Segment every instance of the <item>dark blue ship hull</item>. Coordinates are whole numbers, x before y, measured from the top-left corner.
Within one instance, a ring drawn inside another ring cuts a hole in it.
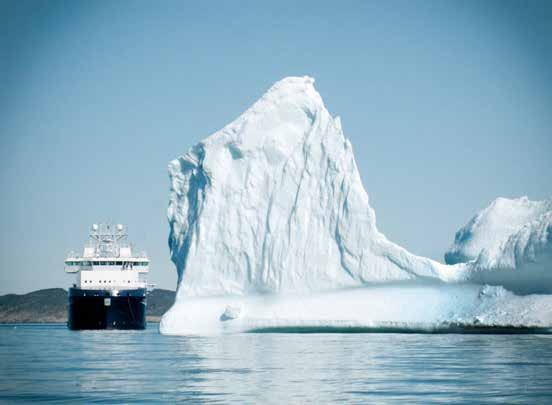
[[[94,329],[146,329],[146,289],[120,290],[115,294],[112,290],[91,290],[76,288],[70,288],[68,296],[69,301],[68,306],[68,328],[73,330]]]

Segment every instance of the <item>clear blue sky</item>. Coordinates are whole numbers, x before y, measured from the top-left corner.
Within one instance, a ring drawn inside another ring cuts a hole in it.
[[[91,223],[107,221],[127,223],[132,241],[149,253],[153,264],[150,279],[162,287],[175,289],[176,275],[168,256],[166,211],[168,190],[167,162],[235,118],[276,81],[288,75],[312,75],[331,113],[342,117],[345,135],[352,141],[363,181],[376,212],[380,231],[416,254],[441,260],[458,227],[497,196],[543,199],[552,196],[552,3],[545,1],[437,1],[260,2],[112,1],[3,1],[0,6],[0,78],[0,116],[1,246],[0,293],[23,292],[49,287],[67,287],[73,279],[62,271],[66,251],[81,248]]]

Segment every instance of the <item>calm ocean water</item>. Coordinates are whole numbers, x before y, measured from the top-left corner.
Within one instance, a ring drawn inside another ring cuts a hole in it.
[[[68,331],[64,325],[0,325],[0,402],[50,401],[55,403],[96,402],[112,403],[199,402],[281,403],[327,402],[378,403],[503,403],[552,404],[552,335],[455,335],[399,334],[242,334],[217,337],[176,337],[159,335],[156,324],[150,324],[146,331]]]

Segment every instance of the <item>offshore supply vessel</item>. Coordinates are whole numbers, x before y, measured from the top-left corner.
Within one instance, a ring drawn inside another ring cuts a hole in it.
[[[76,274],[77,280],[69,290],[68,299],[68,328],[73,330],[90,329],[146,329],[146,313],[148,285],[146,278],[149,268],[150,262],[145,252],[136,253],[132,245],[128,243],[128,237],[125,226],[119,224],[114,226],[109,224],[94,224],[91,228],[88,241],[85,246],[81,255],[71,252],[65,260],[65,272]]]

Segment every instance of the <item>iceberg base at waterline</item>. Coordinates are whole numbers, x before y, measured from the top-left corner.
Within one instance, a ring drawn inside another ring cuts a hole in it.
[[[163,317],[160,326],[161,333],[181,335],[194,334],[208,335],[226,333],[251,332],[359,332],[382,331],[444,333],[449,332],[474,333],[527,332],[552,333],[552,295],[535,295],[517,296],[501,287],[471,284],[402,285],[398,284],[355,288],[313,293],[251,295],[243,296],[188,297],[177,300],[172,308]]]

